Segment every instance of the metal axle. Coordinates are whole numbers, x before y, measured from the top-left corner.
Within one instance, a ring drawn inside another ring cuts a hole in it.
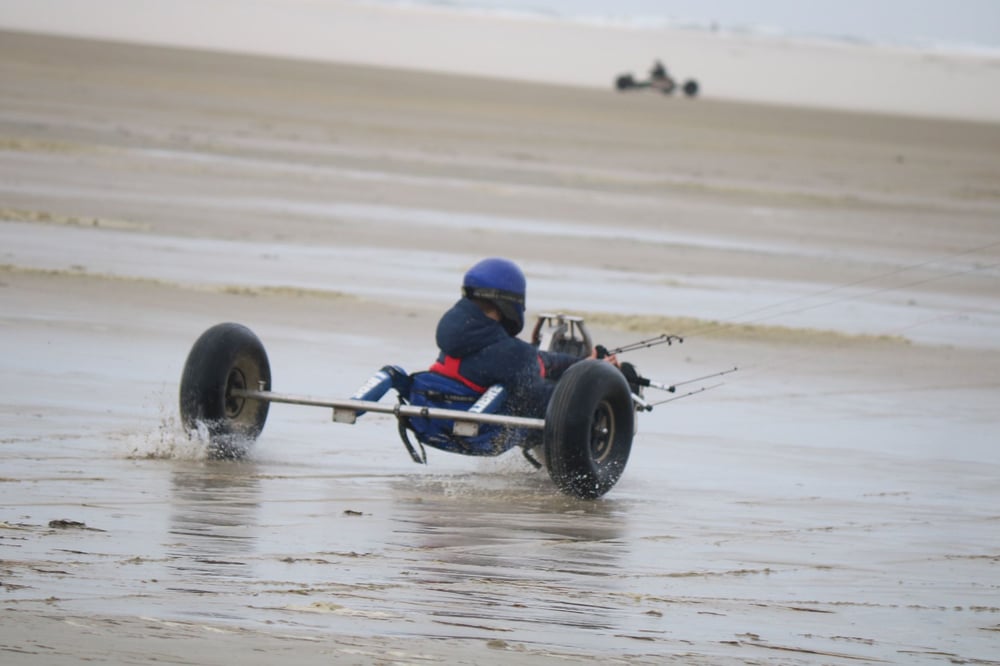
[[[355,423],[358,413],[365,411],[411,417],[418,417],[434,419],[449,419],[457,422],[493,424],[519,427],[542,430],[545,426],[545,420],[525,417],[472,413],[466,411],[408,405],[398,403],[393,405],[370,401],[343,399],[329,399],[279,393],[261,390],[241,389],[232,389],[229,394],[234,397],[280,403],[333,408],[333,421],[345,423]]]

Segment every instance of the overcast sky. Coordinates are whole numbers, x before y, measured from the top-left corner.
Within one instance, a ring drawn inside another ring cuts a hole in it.
[[[677,20],[688,20],[707,25],[714,21],[724,28],[747,26],[770,27],[794,35],[847,36],[871,41],[915,44],[1000,46],[1000,0],[422,0],[427,3],[454,6],[553,12],[571,16],[593,15],[599,16],[665,17]]]

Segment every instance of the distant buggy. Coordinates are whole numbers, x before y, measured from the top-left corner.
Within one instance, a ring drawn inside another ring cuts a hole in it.
[[[638,80],[630,73],[620,74],[615,80],[615,87],[620,93],[633,90],[650,89],[670,96],[679,88],[685,96],[692,98],[697,96],[700,90],[699,83],[694,79],[688,79],[681,85],[680,81],[671,76],[658,60],[650,70],[649,79]]]

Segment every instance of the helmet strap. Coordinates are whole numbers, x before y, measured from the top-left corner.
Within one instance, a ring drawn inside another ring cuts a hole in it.
[[[489,301],[505,301],[514,303],[523,307],[525,303],[524,296],[513,292],[494,288],[476,287],[463,287],[463,295],[469,298],[476,298]]]

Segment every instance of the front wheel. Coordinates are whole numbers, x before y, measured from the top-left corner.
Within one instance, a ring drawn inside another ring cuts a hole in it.
[[[207,432],[210,444],[209,455],[218,458],[237,458],[243,455],[248,444],[255,440],[264,426],[269,406],[268,402],[244,398],[233,395],[235,389],[269,390],[271,381],[269,362],[262,343],[250,329],[239,324],[221,323],[208,329],[195,342],[186,360],[180,384],[180,412],[184,427],[190,432],[204,428]]]
[[[561,491],[580,498],[593,499],[602,496],[614,486],[623,472],[629,456],[634,430],[635,411],[629,387],[622,373],[605,361],[583,360],[573,365],[566,371],[556,387],[546,413],[543,444],[545,459],[551,478]]]

